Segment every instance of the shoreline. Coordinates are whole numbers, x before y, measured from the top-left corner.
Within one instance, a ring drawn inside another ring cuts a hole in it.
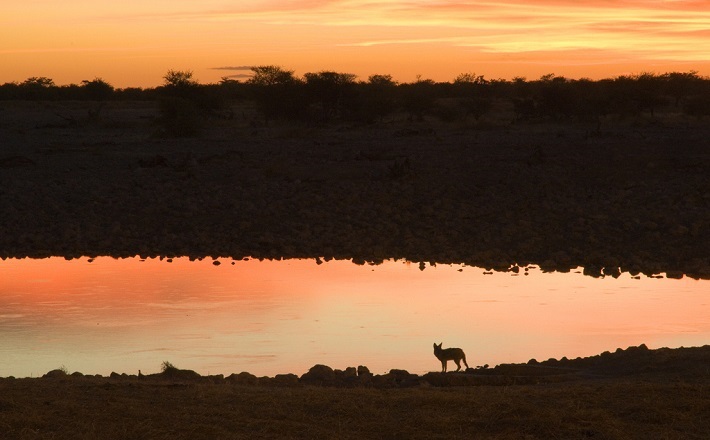
[[[283,373],[272,376],[257,376],[248,372],[204,376],[192,370],[180,369],[168,362],[163,363],[161,373],[143,374],[139,371],[139,375],[113,372],[108,376],[85,374],[78,372],[69,373],[65,368],[54,369],[39,377],[0,377],[0,381],[23,380],[108,380],[128,383],[137,381],[202,383],[259,386],[318,386],[342,388],[362,387],[389,388],[469,386],[495,386],[528,385],[617,378],[626,376],[649,377],[673,376],[690,378],[696,373],[701,380],[710,379],[707,365],[710,360],[710,345],[690,347],[648,349],[646,344],[608,351],[592,356],[569,359],[565,357],[540,361],[532,359],[525,363],[505,363],[490,367],[486,365],[453,371],[455,367],[451,361],[447,373],[433,371],[420,375],[401,369],[392,369],[386,374],[373,374],[366,366],[348,367],[343,370],[317,363],[301,376],[291,373]]]

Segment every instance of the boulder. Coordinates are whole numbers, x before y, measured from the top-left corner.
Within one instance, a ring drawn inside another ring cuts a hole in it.
[[[335,381],[335,373],[333,369],[325,365],[318,364],[310,368],[308,372],[303,374],[300,379],[304,383],[314,385],[332,385]]]

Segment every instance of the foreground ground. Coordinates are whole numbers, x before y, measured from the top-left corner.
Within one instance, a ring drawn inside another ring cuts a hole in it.
[[[622,271],[710,278],[710,125],[701,121],[668,115],[603,121],[600,131],[595,124],[489,121],[444,124],[436,121],[410,122],[403,119],[367,126],[334,126],[322,127],[267,125],[239,116],[229,120],[210,120],[198,138],[174,139],[161,134],[153,103],[109,103],[96,118],[85,103],[39,103],[3,102],[0,107],[0,208],[4,233],[0,234],[0,257],[108,255],[117,256],[265,257],[353,258],[357,263],[402,257],[416,262],[464,263],[502,270],[535,262],[550,271],[583,266],[589,275],[615,275]]]
[[[316,367],[300,378],[290,375],[247,380],[248,374],[205,378],[181,369],[147,377],[67,375],[57,371],[41,379],[0,379],[0,439],[226,439],[249,438],[388,438],[575,439],[707,439],[710,435],[710,346],[696,348],[647,350],[642,346],[582,359],[499,366],[489,371],[471,370],[466,373],[430,373],[412,380],[340,384],[321,382],[327,369]],[[384,376],[404,377],[402,370]]]

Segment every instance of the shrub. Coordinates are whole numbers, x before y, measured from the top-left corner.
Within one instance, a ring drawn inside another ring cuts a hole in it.
[[[171,362],[167,361],[163,361],[161,365],[161,371],[164,372],[170,371],[173,370],[177,370],[177,369]]]

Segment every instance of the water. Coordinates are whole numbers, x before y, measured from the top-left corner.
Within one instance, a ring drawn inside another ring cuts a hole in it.
[[[392,261],[376,266],[359,266],[347,261],[332,261],[319,265],[312,260],[262,261],[192,261],[180,258],[174,261],[98,258],[94,260],[35,259],[0,261],[0,377],[38,376],[59,367],[88,374],[158,372],[163,361],[204,374],[228,374],[247,371],[260,376],[284,373],[302,374],[318,362],[339,369],[366,364],[375,374],[398,368],[420,374],[441,368],[432,351],[433,342],[464,348],[470,366],[592,355],[643,343],[651,348],[705,345],[710,342],[710,282],[689,279],[613,278],[593,278],[577,273],[543,273],[533,268],[527,274],[485,273],[480,268],[439,265],[420,271],[418,265]]]

